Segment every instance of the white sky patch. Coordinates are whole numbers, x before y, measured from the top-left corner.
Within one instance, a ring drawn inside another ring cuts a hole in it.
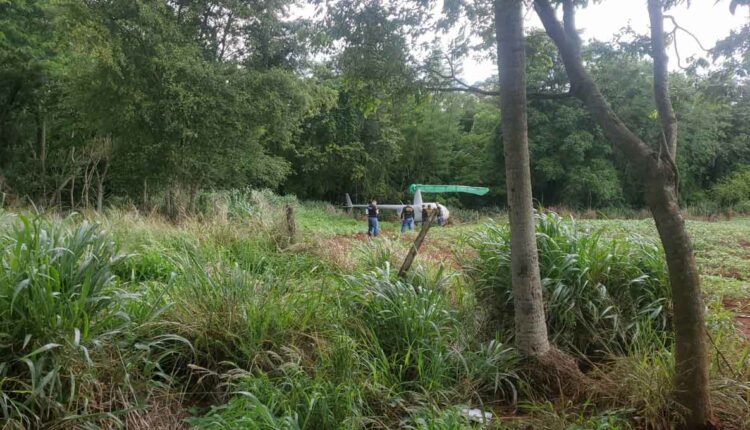
[[[611,41],[619,30],[629,25],[637,34],[649,34],[649,19],[646,0],[605,0],[597,4],[592,3],[586,8],[578,8],[576,16],[576,25],[581,30],[583,40],[597,39],[603,41]],[[729,0],[692,0],[690,6],[683,4],[664,13],[673,16],[680,26],[694,34],[706,48],[711,49],[717,41],[727,37],[732,29],[737,29],[750,20],[750,8],[741,6],[737,8],[735,16],[729,12]],[[479,59],[471,55],[464,59],[460,77],[469,82],[473,83],[485,80],[497,74],[495,62]],[[685,65],[687,57],[700,56],[704,53],[698,44],[690,35],[678,31],[677,37],[680,56]],[[315,13],[315,6],[304,2],[290,9],[290,17],[312,18]],[[543,28],[541,23],[533,10],[527,10],[525,28]],[[670,70],[677,70],[679,66],[672,46],[668,50]],[[665,31],[670,32],[674,25],[667,18],[664,25]],[[440,4],[435,9],[435,14],[440,13]],[[441,39],[448,41],[443,35]]]
[[[650,29],[646,0],[607,0],[598,4],[591,4],[586,9],[577,9],[576,20],[577,27],[582,31],[583,40],[596,39],[609,42],[620,29],[629,25],[639,34],[648,34]],[[728,36],[731,30],[739,28],[750,19],[750,14],[747,7],[738,7],[734,16],[729,12],[729,0],[723,0],[716,3],[716,0],[692,0],[689,8],[683,4],[664,13],[673,16],[680,26],[694,34],[706,48],[711,49],[716,42]],[[481,81],[497,74],[496,64],[467,57],[463,67],[463,78],[471,82]],[[697,43],[689,35],[678,31],[677,37],[680,56],[684,63],[689,56],[700,56],[703,52]],[[533,11],[526,15],[527,19],[526,27],[542,28],[542,25]],[[668,50],[670,70],[678,69],[677,61],[672,46]],[[665,31],[670,32],[673,27],[672,21],[666,19],[664,25]]]

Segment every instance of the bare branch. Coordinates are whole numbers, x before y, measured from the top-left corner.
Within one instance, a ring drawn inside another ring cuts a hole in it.
[[[678,24],[676,20],[673,16],[669,15],[663,15],[663,18],[671,20],[674,26],[674,30],[671,34],[676,34],[676,30],[680,30],[684,32],[693,38],[693,39],[699,46],[704,52],[708,53],[711,51],[708,49],[706,49],[699,39],[691,32]]]
[[[683,70],[687,70],[688,68],[683,66],[681,56],[679,52],[678,44],[677,40],[676,29],[671,33],[672,37],[674,46],[675,55],[677,59],[677,63],[679,68]]]
[[[441,92],[462,92],[471,93],[484,96],[499,96],[500,93],[497,91],[493,91],[485,90],[475,87],[471,86],[469,87],[426,87],[424,88],[430,91]]]
[[[446,86],[430,87],[427,88],[428,90],[444,92],[466,92],[486,96],[499,96],[499,91],[488,90],[469,84],[459,78],[457,75],[455,67],[451,58],[446,55],[445,57],[450,71],[447,75],[438,71],[432,71],[431,73],[445,81]]]

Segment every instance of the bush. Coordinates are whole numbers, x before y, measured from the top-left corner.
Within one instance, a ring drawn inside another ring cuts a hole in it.
[[[300,288],[293,288],[283,280],[276,278],[272,272],[261,275],[244,270],[235,265],[228,267],[203,261],[195,250],[187,250],[184,255],[177,257],[177,275],[167,297],[172,304],[164,316],[165,323],[173,327],[175,331],[192,343],[196,356],[191,363],[216,371],[225,361],[244,369],[265,365],[264,360],[269,353],[278,353],[284,348],[297,346],[304,348],[316,322],[326,316],[322,292]]]
[[[436,391],[447,386],[449,381],[455,379],[455,365],[452,361],[450,344],[458,338],[457,323],[454,312],[450,309],[444,297],[439,291],[427,289],[416,290],[412,285],[397,281],[390,281],[387,271],[363,276],[352,281],[362,287],[362,294],[356,299],[359,306],[358,319],[367,342],[378,352],[374,356],[383,359],[382,365],[387,373],[393,375],[396,383],[403,384],[404,388],[418,390],[423,389],[427,392]]]
[[[579,230],[573,222],[565,222],[553,212],[537,216],[537,244],[548,328],[553,341],[567,351],[584,355],[595,355],[603,350],[610,352],[623,352],[636,340],[646,336],[658,345],[663,343],[670,321],[668,308],[670,293],[665,263],[660,247],[639,237],[624,237],[607,238],[602,231],[587,232]],[[469,239],[469,243],[477,252],[477,256],[467,263],[467,270],[476,287],[483,307],[490,309],[488,317],[493,333],[498,329],[512,337],[513,303],[510,264],[510,247],[509,230],[506,225],[493,224]]]
[[[480,344],[462,332],[456,311],[451,307],[446,295],[439,289],[425,285],[417,287],[409,283],[391,280],[388,270],[382,270],[348,279],[348,285],[358,293],[354,300],[355,306],[355,333],[366,350],[363,354],[370,363],[369,367],[381,384],[395,387],[397,393],[410,392],[434,399],[443,399],[448,393],[462,383],[469,394],[480,392],[511,401],[515,399],[518,377],[515,371],[518,365],[516,351],[497,341]]]
[[[724,178],[711,188],[711,193],[714,199],[723,207],[731,207],[750,200],[750,166],[743,165],[731,174]]]
[[[348,429],[361,427],[363,413],[366,409],[360,388],[352,383],[337,383],[318,376],[310,376],[299,363],[290,363],[277,370],[275,377],[267,373],[249,374],[233,385],[235,395],[227,404],[212,408],[210,412],[203,417],[189,420],[190,424],[199,429],[256,429],[260,430],[273,429],[283,430],[310,429]]]
[[[95,225],[84,222],[75,227],[68,227],[66,221],[46,222],[38,218],[30,219],[21,216],[10,232],[0,238],[0,411],[4,419],[24,427],[32,427],[63,417],[70,406],[77,404],[85,410],[85,404],[77,403],[87,383],[79,379],[92,364],[93,351],[105,338],[112,337],[127,320],[121,313],[123,293],[110,269],[120,258],[116,244]]]
[[[399,241],[390,239],[386,237],[382,237],[377,240],[365,241],[357,244],[355,250],[359,256],[358,260],[361,272],[368,272],[374,270],[383,269],[387,267],[399,267],[402,263],[405,257],[406,253]]]

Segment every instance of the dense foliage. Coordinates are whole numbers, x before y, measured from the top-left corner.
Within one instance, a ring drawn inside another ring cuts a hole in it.
[[[155,1],[20,0],[0,3],[0,191],[4,201],[33,201],[37,206],[86,207],[129,201],[144,207],[162,206],[169,214],[193,210],[200,190],[263,186],[308,198],[340,201],[346,191],[360,199],[372,196],[385,200],[402,198],[409,183],[449,183],[490,186],[492,193],[484,198],[462,197],[462,204],[473,206],[505,204],[498,102],[492,97],[435,90],[433,76],[446,68],[439,49],[433,46],[424,68],[415,41],[425,33],[418,24],[426,21],[420,10],[389,2],[356,1],[331,3],[314,21],[292,16],[286,0],[259,3],[223,0]],[[554,47],[543,33],[532,30],[527,38],[530,140],[534,194],[542,204],[578,207],[642,206],[638,180],[630,175],[623,156],[615,152],[580,104],[572,99],[535,97],[539,93],[566,91],[564,72]],[[679,158],[681,199],[692,205],[737,205],[750,200],[750,195],[737,193],[729,201],[709,189],[750,161],[749,96],[744,29],[718,44],[712,55],[724,60],[708,70],[696,62],[688,70],[673,73],[669,83],[680,126]],[[588,66],[617,111],[639,134],[656,140],[659,130],[651,95],[650,61],[639,36],[625,30],[614,42],[594,42],[585,47]],[[446,17],[451,17],[450,2],[446,4]],[[493,87],[492,79],[480,86]]]

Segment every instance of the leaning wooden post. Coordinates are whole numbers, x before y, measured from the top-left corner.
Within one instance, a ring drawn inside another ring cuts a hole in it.
[[[294,211],[293,206],[288,204],[285,208],[286,216],[287,232],[289,240],[290,245],[295,243],[296,235],[296,225],[294,217]]]
[[[425,238],[427,233],[436,217],[436,210],[430,215],[427,220],[423,220],[423,226],[411,247],[399,271],[398,276],[400,278],[404,278],[407,272],[411,266]]]

